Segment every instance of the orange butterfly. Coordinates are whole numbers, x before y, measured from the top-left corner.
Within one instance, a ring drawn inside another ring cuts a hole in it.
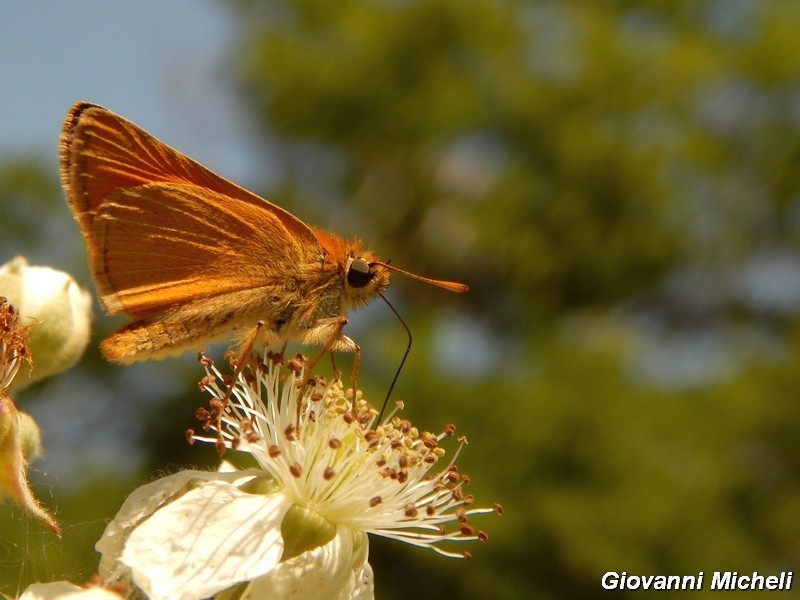
[[[358,346],[342,332],[348,311],[365,305],[389,286],[390,269],[454,292],[466,292],[467,285],[424,278],[387,265],[357,239],[346,240],[308,225],[285,210],[219,176],[161,142],[131,122],[102,107],[80,101],[67,114],[60,142],[60,170],[65,194],[86,242],[90,267],[103,307],[110,314],[126,314],[134,320],[102,341],[101,350],[109,360],[124,363],[161,358],[194,349],[234,333],[240,340],[273,346],[291,341],[320,346],[325,350],[358,351]]]

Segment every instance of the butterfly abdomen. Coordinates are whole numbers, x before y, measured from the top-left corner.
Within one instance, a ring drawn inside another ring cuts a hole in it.
[[[183,322],[177,321],[148,323],[139,321],[125,326],[118,330],[102,341],[100,346],[102,354],[109,360],[126,364],[151,359],[161,359],[181,353],[197,339],[197,335]]]

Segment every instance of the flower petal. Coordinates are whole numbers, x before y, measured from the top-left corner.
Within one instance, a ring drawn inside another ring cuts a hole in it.
[[[354,573],[354,584],[352,592],[350,594],[350,600],[373,600],[374,596],[374,578],[373,571],[369,563],[365,562],[362,568],[358,571]]]
[[[202,484],[212,480],[221,480],[236,485],[263,474],[259,471],[251,470],[227,473],[187,470],[171,475],[142,486],[128,496],[115,517],[108,525],[95,547],[101,555],[99,571],[105,580],[112,581],[121,578],[128,569],[119,561],[126,541],[133,529],[162,506]]]
[[[208,597],[237,583],[264,575],[278,564],[283,551],[280,523],[293,501],[285,494],[254,495],[248,494],[223,481],[210,481],[190,491],[157,511],[133,530],[125,544],[120,561],[131,568],[133,582],[152,598],[184,599]]]
[[[18,599],[21,600],[120,600],[121,596],[102,587],[93,587],[85,588],[66,581],[59,581],[48,583],[36,583],[29,586]]]
[[[372,586],[372,571],[367,562],[368,539],[365,533],[356,531],[339,525],[336,535],[332,541],[283,563],[265,576],[253,581],[243,595],[241,600],[252,600],[266,597],[283,600],[297,599],[310,600],[349,599],[368,600],[374,597]]]

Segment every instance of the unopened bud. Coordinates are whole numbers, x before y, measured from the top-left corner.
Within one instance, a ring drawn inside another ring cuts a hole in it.
[[[16,377],[13,389],[17,389],[73,366],[83,354],[90,338],[91,295],[78,285],[71,276],[64,272],[47,267],[30,266],[24,257],[19,256],[0,268],[0,296],[4,296],[16,309],[23,325],[32,326],[28,344],[34,368],[30,372],[30,377]]]

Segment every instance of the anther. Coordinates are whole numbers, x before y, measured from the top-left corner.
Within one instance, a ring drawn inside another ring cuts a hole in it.
[[[267,353],[267,359],[277,366],[284,365],[284,358],[282,353],[273,352],[272,350]]]
[[[209,358],[205,355],[205,350],[198,352],[197,359],[204,367],[210,367],[214,364],[213,360]]]
[[[428,438],[423,440],[423,444],[426,448],[431,449],[432,449],[436,448],[438,444],[436,440],[431,438]]]
[[[287,369],[293,372],[300,372],[303,368],[306,361],[305,356],[298,354],[287,362]]]

